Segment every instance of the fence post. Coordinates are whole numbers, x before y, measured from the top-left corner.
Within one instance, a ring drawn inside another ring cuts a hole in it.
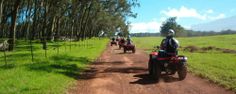
[[[5,67],[7,64],[7,59],[6,50],[4,48],[4,55]]]

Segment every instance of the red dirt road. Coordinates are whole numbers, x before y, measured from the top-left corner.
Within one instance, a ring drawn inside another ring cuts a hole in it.
[[[235,94],[234,92],[230,91],[209,82],[209,81],[200,78],[189,73],[184,81],[178,81],[178,75],[170,76],[163,76],[158,83],[150,78],[147,74],[147,66],[148,56],[145,52],[141,50],[137,50],[135,54],[129,53],[123,55],[123,51],[116,49],[119,47],[108,47],[97,62],[93,63],[83,74],[77,81],[77,85],[68,90],[68,94]]]

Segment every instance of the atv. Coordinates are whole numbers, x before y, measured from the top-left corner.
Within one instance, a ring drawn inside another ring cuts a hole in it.
[[[117,41],[115,42],[119,42],[120,39],[118,38],[114,39]]]
[[[117,42],[115,41],[111,41],[110,44],[110,46],[114,46],[113,45],[117,46]]]
[[[126,51],[132,51],[132,53],[135,53],[136,49],[135,50],[135,45],[133,44],[125,44],[123,47],[124,53],[128,52]]]
[[[162,72],[166,72],[164,73],[168,75],[174,75],[177,71],[179,79],[180,80],[184,80],[186,78],[187,72],[187,57],[186,57],[182,55],[165,56],[166,54],[167,53],[163,50],[155,50],[151,52],[149,56],[150,58],[148,63],[148,67],[149,75],[155,79],[159,81],[160,77]]]
[[[118,43],[119,47],[120,50],[122,47],[123,47],[125,43],[125,39],[120,39]]]

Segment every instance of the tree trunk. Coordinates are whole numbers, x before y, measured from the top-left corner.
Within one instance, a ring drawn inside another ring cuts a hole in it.
[[[1,39],[4,35],[3,28],[2,30],[3,26],[2,22],[3,8],[3,1],[5,0],[1,0],[0,3],[0,37]]]
[[[5,0],[1,0],[0,3],[0,24],[1,22],[2,17],[3,5],[3,1]]]
[[[48,32],[47,39],[47,40],[51,41],[49,40],[54,40],[53,36],[54,38],[54,32],[56,19],[55,15],[52,19],[50,31]]]
[[[9,38],[9,51],[12,51],[14,47],[15,41],[16,27],[17,15],[19,7],[21,0],[17,0],[15,3],[13,13],[12,11],[12,16],[11,21],[12,19],[11,24]]]
[[[55,40],[58,41],[60,37],[61,29],[60,25],[61,23],[61,18],[58,17],[57,20],[55,34]]]
[[[85,34],[89,32],[87,32],[88,30],[87,26],[88,27],[87,25],[89,20],[90,13],[92,6],[92,2],[91,2],[88,8],[87,14],[85,20],[83,32],[83,38],[86,39],[87,38],[87,34]]]

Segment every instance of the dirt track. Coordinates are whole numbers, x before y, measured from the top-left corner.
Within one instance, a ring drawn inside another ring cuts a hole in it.
[[[68,90],[68,94],[235,94],[234,92],[226,90],[223,88],[211,83],[208,81],[195,76],[188,73],[186,79],[182,81],[178,81],[177,75],[171,76],[163,76],[159,83],[155,81],[150,79],[147,74],[147,67],[148,55],[141,50],[137,50],[135,54],[128,53],[123,55],[123,51],[116,49],[119,47],[108,47],[106,51],[102,55],[99,60],[91,65],[89,69],[86,71],[84,73],[79,79],[76,86]]]

